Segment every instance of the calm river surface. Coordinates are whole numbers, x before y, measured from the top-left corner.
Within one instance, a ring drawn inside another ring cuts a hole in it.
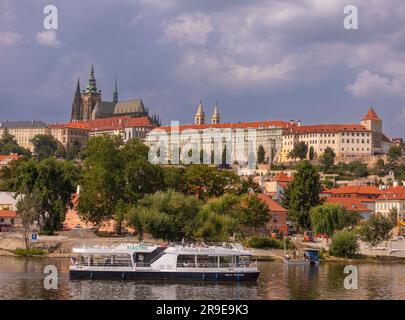
[[[330,263],[324,263],[317,267],[305,267],[301,266],[285,267],[280,261],[270,262],[258,262],[261,273],[257,284],[236,284],[152,282],[126,281],[93,281],[81,280],[69,281],[68,273],[69,259],[0,257],[0,299],[200,299],[328,299],[405,299],[405,264],[358,264],[358,290],[346,290],[343,285],[346,274],[343,273],[344,264]],[[43,271],[46,265],[56,265],[59,271],[58,290],[45,290],[43,283],[44,278]]]

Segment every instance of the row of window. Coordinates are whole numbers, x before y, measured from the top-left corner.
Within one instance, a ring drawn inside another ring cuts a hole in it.
[[[400,211],[402,206],[402,210],[405,210],[405,202],[403,203],[376,203],[376,210],[388,210],[396,208]]]

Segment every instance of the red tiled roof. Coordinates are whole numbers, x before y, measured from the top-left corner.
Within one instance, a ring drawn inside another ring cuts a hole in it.
[[[362,120],[364,121],[367,120],[380,120],[380,119],[373,108],[371,107],[370,107],[366,115],[364,116]]]
[[[16,218],[17,214],[17,212],[12,210],[0,210],[0,218]]]
[[[368,195],[373,195],[377,196],[383,193],[378,187],[372,186],[343,186],[341,187],[328,190],[328,193],[330,193],[333,195],[349,194]]]
[[[272,212],[280,212],[287,213],[287,209],[283,208],[279,203],[267,195],[262,193],[258,193],[260,194],[257,194],[257,197],[265,203],[268,207],[271,213]]]
[[[60,124],[51,124],[47,126],[51,129],[63,129],[67,128],[80,129],[88,130],[89,128],[88,124],[85,122],[68,122],[70,123]]]
[[[247,129],[252,128],[257,129],[273,127],[287,128],[291,125],[288,122],[275,120],[277,121],[271,121],[251,122],[229,123],[216,124],[188,125],[179,126],[179,132],[188,129],[198,129],[219,128],[229,128],[234,129],[238,128]],[[168,126],[163,126],[158,128],[163,130],[170,131],[172,127]]]
[[[405,200],[405,186],[398,186],[396,187],[392,187],[388,189],[384,190],[384,191],[378,198],[378,200]]]
[[[272,179],[272,181],[283,182],[291,182],[292,180],[292,178],[288,176],[283,172],[278,172]]]
[[[148,117],[132,118],[128,116],[124,116],[120,117],[104,118],[86,121],[82,121],[70,122],[66,124],[60,124],[50,125],[49,128],[80,128],[87,129],[91,131],[116,130],[120,130],[129,127],[151,127],[152,125]]]
[[[327,133],[348,132],[372,132],[363,126],[358,124],[323,124],[321,125],[315,125],[295,126],[291,127],[291,132],[294,133]]]
[[[330,197],[326,197],[325,199],[326,203],[333,204],[339,204],[347,210],[350,211],[358,211],[362,212],[367,211],[367,212],[371,212],[373,211],[366,206],[365,206],[360,199],[356,198],[350,198]]]
[[[11,154],[9,155],[0,155],[0,162],[5,162],[14,160],[18,160],[19,159],[19,155],[15,154]]]

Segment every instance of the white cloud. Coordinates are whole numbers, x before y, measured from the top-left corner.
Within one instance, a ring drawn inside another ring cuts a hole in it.
[[[281,81],[290,80],[291,73],[295,67],[289,56],[273,63],[261,64],[249,63],[239,63],[233,59],[227,56],[220,56],[211,54],[205,50],[199,50],[191,49],[186,52],[182,59],[182,62],[177,66],[176,73],[178,77],[186,81],[195,80],[201,80],[205,83],[224,86],[232,89],[235,88],[248,87],[253,85],[261,87],[265,87]]]
[[[179,16],[166,25],[164,31],[165,39],[170,42],[177,42],[181,44],[188,44],[197,46],[206,44],[208,37],[209,33],[213,30],[209,17],[203,14],[198,12],[199,13],[191,13],[183,14]]]
[[[403,94],[405,89],[404,84],[399,78],[389,78],[382,76],[377,73],[373,73],[368,70],[364,70],[358,74],[355,83],[346,85],[346,90],[352,93],[353,96],[358,98],[367,97],[377,97],[388,94]]]
[[[57,33],[54,31],[44,31],[36,34],[35,38],[37,42],[38,43],[42,45],[52,46],[57,47],[61,45],[61,41],[60,43],[57,39]]]
[[[22,39],[22,37],[21,35],[17,33],[7,32],[0,32],[0,45],[11,46],[18,42]]]

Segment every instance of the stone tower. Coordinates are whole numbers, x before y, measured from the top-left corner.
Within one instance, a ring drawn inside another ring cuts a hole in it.
[[[198,125],[205,124],[205,116],[202,105],[202,102],[200,101],[197,112],[195,116],[195,124]]]
[[[212,117],[212,124],[219,124],[220,122],[220,117],[218,104],[216,103],[214,107],[214,111]]]
[[[363,118],[361,121],[361,125],[372,132],[372,141],[373,153],[377,153],[377,154],[382,152],[382,134],[383,136],[382,127],[382,121],[378,116],[375,111],[372,107],[370,107],[367,113]]]
[[[91,120],[91,115],[94,108],[98,101],[101,101],[101,90],[98,90],[97,87],[93,64],[91,67],[88,84],[85,90],[82,94],[82,102],[81,119],[79,120],[88,121],[86,120]]]
[[[76,121],[80,120],[81,110],[82,101],[81,96],[80,82],[79,78],[78,78],[76,90],[72,106],[71,119],[71,121]]]

